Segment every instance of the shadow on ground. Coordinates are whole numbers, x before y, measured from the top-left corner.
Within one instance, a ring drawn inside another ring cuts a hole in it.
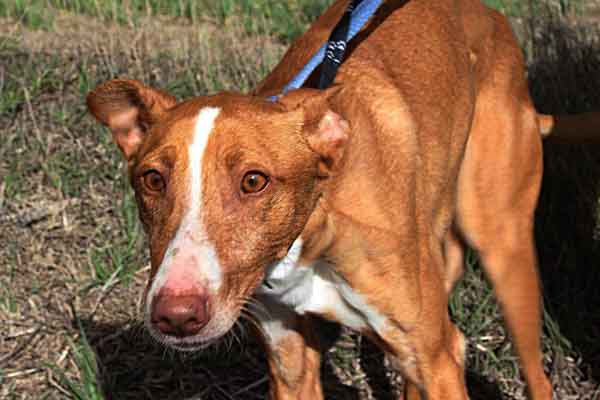
[[[263,359],[238,345],[234,345],[196,354],[177,353],[164,348],[154,341],[142,326],[118,326],[93,322],[83,323],[86,335],[96,355],[100,367],[99,374],[100,385],[107,399],[157,399],[228,398],[226,394],[237,394],[237,398],[257,398],[256,393],[266,393],[267,383],[264,374],[266,367]],[[247,349],[254,348],[248,343]]]
[[[162,347],[140,326],[102,324],[88,321],[83,324],[83,328],[94,351],[100,368],[98,376],[102,390],[107,400],[176,399],[265,399],[268,393],[267,365],[259,344],[251,338],[245,338],[243,346],[237,342],[194,355],[173,352]],[[393,400],[397,391],[390,382],[389,374],[384,366],[384,355],[374,344],[363,340],[360,349],[361,367],[366,373],[374,398],[380,400]],[[321,374],[326,399],[358,400],[361,396],[358,389],[342,384],[328,362],[323,362]],[[466,375],[472,400],[502,400],[501,392],[484,378],[470,372]],[[335,328],[328,327],[329,339],[325,347],[332,346],[337,336]]]
[[[102,368],[98,372],[101,388],[107,400],[176,399],[266,399],[268,391],[268,369],[262,348],[252,337],[245,337],[242,342],[225,340],[223,344],[203,352],[191,354],[180,353],[169,350],[155,342],[142,325],[130,326],[118,326],[87,321],[83,324],[83,328],[96,355],[97,363]],[[323,362],[321,371],[326,399],[359,400],[357,389],[341,384],[328,362]]]

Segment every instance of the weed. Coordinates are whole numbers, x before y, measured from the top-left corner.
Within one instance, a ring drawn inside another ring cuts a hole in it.
[[[19,306],[17,300],[11,290],[10,285],[0,284],[0,307],[2,307],[6,313],[11,314],[17,314]]]
[[[102,392],[100,383],[98,379],[98,372],[95,353],[89,343],[84,330],[80,325],[79,333],[81,338],[76,342],[70,340],[70,349],[73,355],[73,359],[79,373],[79,378],[74,378],[69,376],[62,371],[58,366],[51,364],[47,366],[54,371],[58,376],[61,384],[70,397],[76,400],[104,400],[104,396]]]

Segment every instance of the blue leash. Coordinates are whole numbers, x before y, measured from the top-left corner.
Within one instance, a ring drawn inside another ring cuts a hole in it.
[[[380,6],[383,0],[352,0],[346,13],[334,30],[327,44],[323,45],[296,76],[283,88],[281,94],[269,97],[269,101],[276,101],[280,96],[285,94],[291,90],[300,88],[305,82],[316,68],[323,63],[329,63],[332,67],[333,71],[329,72],[328,76],[322,76],[319,86],[323,88],[327,86],[332,82],[338,67],[341,64],[346,45],[365,25]],[[347,35],[345,40],[340,40],[334,36],[339,36],[340,32],[339,26],[343,25],[345,18],[349,18],[350,22],[347,28]]]

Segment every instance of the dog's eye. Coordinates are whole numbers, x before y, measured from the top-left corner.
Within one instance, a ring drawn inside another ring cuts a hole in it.
[[[256,171],[251,171],[246,173],[242,180],[241,185],[241,191],[248,194],[257,193],[265,189],[268,184],[269,180],[267,176],[260,172]]]
[[[154,170],[150,170],[145,172],[143,176],[143,182],[145,186],[149,191],[154,192],[161,192],[165,187],[165,181],[162,175],[158,171]]]

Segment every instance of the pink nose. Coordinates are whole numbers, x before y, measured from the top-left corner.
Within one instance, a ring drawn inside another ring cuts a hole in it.
[[[195,335],[207,324],[209,319],[208,310],[208,301],[206,296],[198,295],[171,295],[167,294],[163,295],[159,294],[155,301],[151,317],[152,323],[158,330],[164,334],[182,338]]]

